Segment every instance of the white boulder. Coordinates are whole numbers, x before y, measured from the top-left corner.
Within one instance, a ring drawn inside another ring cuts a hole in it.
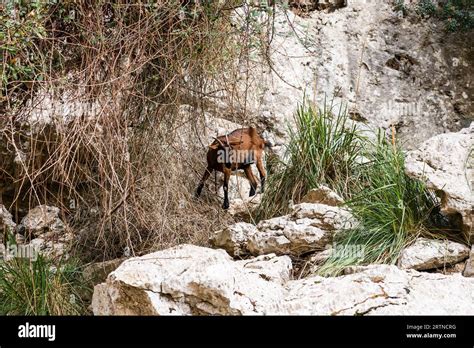
[[[108,277],[106,282],[95,286],[92,304],[94,315],[141,315],[145,314],[164,315],[176,314],[227,315],[264,314],[276,307],[282,301],[285,291],[279,284],[268,280],[255,270],[233,260],[224,250],[216,250],[190,245],[181,245],[173,248],[153,253],[142,257],[132,258],[125,261],[113,272]]]
[[[424,270],[453,265],[466,259],[469,255],[469,248],[463,244],[447,240],[439,240],[423,238],[418,238],[413,244],[407,247],[402,250],[398,262],[398,266],[403,269],[409,269]]]
[[[453,216],[461,216],[461,228],[470,240],[474,242],[474,196],[473,191],[474,179],[474,121],[470,127],[456,133],[446,133],[435,136],[424,142],[419,149],[408,153],[405,163],[406,173],[410,176],[420,179],[425,182],[428,188],[435,190],[441,195],[441,209],[443,213]]]
[[[258,315],[420,315],[424,314],[439,315],[474,315],[474,279],[464,277],[459,274],[445,275],[434,273],[423,273],[413,270],[402,270],[392,265],[374,265],[349,269],[350,273],[337,277],[326,278],[318,276],[297,280],[288,280],[291,264],[289,258],[272,255],[262,256],[252,260],[235,261],[224,251],[189,245],[181,245],[173,248],[126,260],[108,276],[106,282],[95,286],[92,302],[92,308],[95,315]]]
[[[463,273],[464,276],[467,277],[474,277],[474,246],[472,246],[471,249],[469,258],[466,263]]]
[[[216,232],[210,239],[212,244],[216,247],[225,249],[232,255],[243,255],[247,254],[258,255],[273,253],[280,255],[292,254],[299,255],[317,250],[321,250],[331,241],[336,230],[353,226],[356,222],[349,211],[342,208],[316,203],[302,203],[293,206],[290,214],[283,216],[261,221],[256,226],[248,223],[238,223]]]

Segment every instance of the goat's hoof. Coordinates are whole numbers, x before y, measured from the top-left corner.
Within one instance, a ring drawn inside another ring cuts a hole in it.
[[[195,189],[194,196],[195,198],[199,198],[202,192],[204,186],[203,185],[199,185],[196,190]]]
[[[225,202],[222,206],[223,209],[228,209],[230,205],[229,205],[228,201],[226,204]]]

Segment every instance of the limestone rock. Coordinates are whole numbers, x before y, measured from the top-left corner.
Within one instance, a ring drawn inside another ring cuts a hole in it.
[[[453,265],[466,259],[469,254],[469,248],[462,244],[446,240],[437,240],[433,239],[419,238],[411,245],[402,250],[400,257],[398,261],[398,266],[403,269],[409,269],[424,270]]]
[[[235,198],[230,201],[230,206],[227,211],[231,216],[237,217],[241,219],[248,220],[252,215],[258,207],[261,201],[262,194],[257,194],[249,198],[247,193],[247,197]]]
[[[327,187],[322,185],[319,187],[311,190],[302,198],[301,203],[318,203],[327,205],[332,206],[338,206],[344,203],[343,199],[336,193]]]
[[[269,254],[265,255],[262,255],[252,259],[236,261],[237,264],[241,264],[245,269],[252,273],[256,273],[257,274],[264,279],[278,283],[283,284],[290,280],[291,272],[293,268],[292,263],[290,257],[286,256],[282,256],[278,257],[274,254]]]
[[[463,275],[466,277],[474,277],[474,246],[472,246],[471,249],[469,258],[466,263],[465,268],[463,272]]]
[[[279,284],[265,279],[259,274],[236,262],[223,250],[216,250],[190,245],[180,245],[180,246],[124,261],[116,270],[109,275],[106,282],[95,286],[92,302],[93,313],[97,315],[158,314],[163,315],[178,314],[231,315],[254,314],[265,314],[282,301],[285,291]]]
[[[71,232],[63,232],[59,234],[52,232],[42,234],[40,237],[32,239],[29,243],[24,244],[24,246],[30,246],[43,255],[49,258],[67,258],[68,256],[67,252],[74,237]]]
[[[255,226],[248,223],[238,223],[216,232],[210,241],[214,246],[225,249],[232,255],[243,255],[247,254],[258,255],[273,253],[280,255],[292,254],[299,255],[317,250],[323,250],[326,244],[330,243],[336,230],[352,226],[357,223],[349,211],[342,208],[322,204],[302,203],[293,206],[290,214],[261,221]]]
[[[355,226],[357,222],[350,212],[349,210],[338,207],[333,207],[328,205],[316,203],[317,204],[305,203],[299,203],[301,204],[294,205],[292,209],[292,217],[295,219],[312,219],[312,226],[317,226],[323,229],[332,230],[337,230],[345,228],[350,228]]]
[[[84,268],[83,273],[84,279],[94,285],[105,281],[108,275],[118,267],[126,259],[124,258],[115,259],[101,262],[92,263],[88,265]]]
[[[470,127],[457,133],[440,134],[424,142],[419,149],[408,153],[405,163],[406,173],[410,176],[423,180],[429,188],[437,191],[441,196],[441,209],[445,214],[453,216],[459,215],[462,220],[460,224],[464,232],[470,240],[474,242],[474,196],[472,187],[474,175],[474,121]]]
[[[402,270],[392,265],[374,265],[351,268],[346,275],[327,278],[316,276],[298,280],[288,280],[288,272],[291,264],[288,258],[272,255],[262,256],[253,260],[235,261],[224,251],[188,245],[181,245],[173,248],[126,260],[108,276],[106,282],[95,286],[92,302],[92,308],[95,315],[128,315],[132,314],[157,315],[181,314],[186,315],[358,315],[474,315],[474,280],[460,275],[445,275],[434,273],[423,273],[413,270]]]
[[[38,237],[43,234],[48,232],[61,233],[65,230],[65,226],[59,216],[59,208],[51,206],[44,205],[40,205],[30,210],[28,213],[21,221],[19,228],[22,232],[24,229],[24,234],[29,236]]]

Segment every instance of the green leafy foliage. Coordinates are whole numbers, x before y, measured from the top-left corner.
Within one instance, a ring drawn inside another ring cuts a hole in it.
[[[2,59],[2,73],[0,83],[0,99],[17,91],[28,90],[35,80],[41,80],[43,76],[42,54],[39,45],[39,41],[43,40],[46,36],[46,32],[45,23],[47,15],[47,9],[51,2],[45,1],[33,1],[11,0],[0,5],[0,48]]]
[[[470,30],[474,28],[474,2],[471,0],[448,0],[436,2],[432,0],[419,0],[415,6],[415,12],[424,17],[430,17],[437,18],[445,22],[446,28],[450,32]],[[408,13],[409,7],[405,2],[405,0],[397,0],[394,4],[394,9],[397,11],[402,11],[405,16]]]

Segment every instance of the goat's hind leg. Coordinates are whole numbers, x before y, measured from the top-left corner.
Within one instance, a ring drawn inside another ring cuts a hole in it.
[[[266,178],[266,171],[263,164],[262,157],[261,155],[257,157],[256,165],[259,172],[261,183],[261,193],[264,193],[264,189]]]
[[[196,190],[195,194],[195,198],[197,198],[200,196],[206,180],[208,179],[213,170],[212,168],[208,167],[205,171],[201,180]]]
[[[224,196],[223,209],[228,209],[230,205],[228,195],[228,186],[231,173],[232,172],[230,168],[224,167],[224,184],[223,188],[224,192]]]
[[[250,194],[249,192],[249,197],[254,196],[256,193],[257,185],[257,181],[253,173],[250,165],[247,165],[244,169],[245,174],[251,185]]]

